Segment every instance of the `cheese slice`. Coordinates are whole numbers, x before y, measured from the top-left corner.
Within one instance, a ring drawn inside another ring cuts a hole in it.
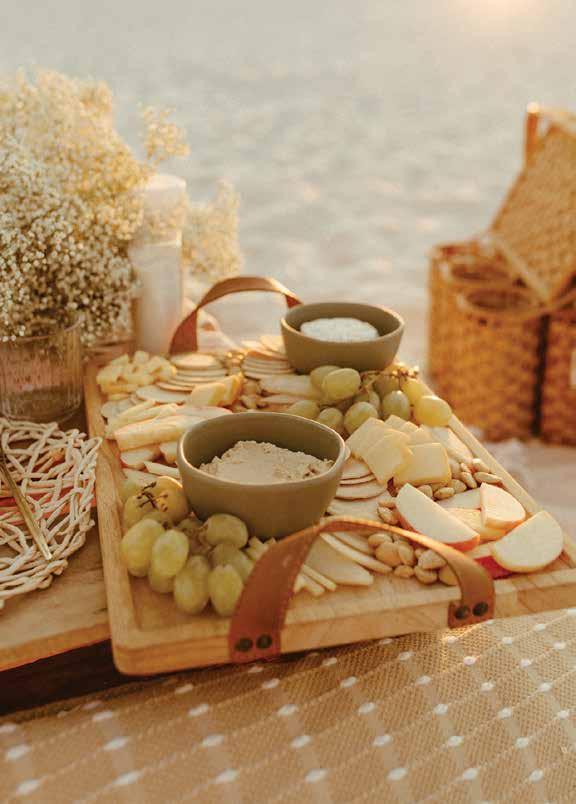
[[[442,444],[446,449],[450,457],[452,457],[457,460],[466,462],[473,457],[472,452],[464,443],[450,428],[438,426],[428,428],[433,440]]]
[[[374,474],[379,483],[385,486],[391,478],[405,466],[411,459],[412,455],[410,449],[404,444],[398,441],[394,434],[390,433],[369,448],[363,455],[363,459]]]
[[[406,420],[400,429],[400,431],[410,435],[415,432],[419,429],[418,425],[414,424],[415,423]]]
[[[398,486],[408,483],[415,486],[432,483],[447,483],[451,477],[451,472],[446,451],[442,445],[437,443],[415,445],[411,448],[412,455],[407,465],[394,474],[394,483]]]
[[[413,430],[409,432],[409,445],[417,445],[430,443],[434,443],[435,439],[432,437],[428,428],[421,426],[422,427],[417,427]]]
[[[406,425],[407,421],[393,414],[392,413],[383,423],[388,429],[392,429],[402,431]]]
[[[374,418],[368,418],[361,426],[356,429],[352,435],[346,440],[346,444],[354,457],[358,457],[362,454],[358,451],[364,443],[368,444],[372,438],[384,430],[384,424],[381,420]]]

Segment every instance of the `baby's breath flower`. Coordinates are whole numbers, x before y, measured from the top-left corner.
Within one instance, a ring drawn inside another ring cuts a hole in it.
[[[41,321],[68,322],[71,310],[80,315],[85,343],[114,338],[130,329],[130,307],[137,281],[127,253],[128,244],[142,222],[142,190],[160,159],[184,152],[182,133],[167,119],[167,112],[145,114],[149,161],[140,162],[114,128],[112,93],[106,84],[74,80],[53,71],[40,71],[30,81],[23,72],[0,78],[0,300],[0,340],[34,334]]]

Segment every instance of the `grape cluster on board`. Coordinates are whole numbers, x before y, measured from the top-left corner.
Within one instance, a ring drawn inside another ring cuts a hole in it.
[[[446,401],[430,393],[428,388],[418,377],[418,369],[411,369],[400,362],[382,372],[367,372],[362,374],[354,369],[327,365],[316,368],[310,374],[311,383],[321,394],[319,401],[301,400],[291,405],[285,412],[315,420],[328,426],[343,435],[350,435],[369,418],[387,418],[392,415],[427,426],[445,426],[450,419],[451,409]]]
[[[178,609],[188,614],[199,614],[210,604],[216,613],[222,616],[230,616],[234,610],[254,563],[241,549],[246,546],[249,536],[246,526],[240,519],[228,514],[215,514],[202,523],[190,510],[187,498],[180,484],[171,477],[160,477],[151,484],[141,487],[131,481],[125,483],[122,494],[124,502],[123,519],[125,531],[120,547],[122,559],[131,575],[140,578],[146,578],[151,588],[159,594],[171,594]]]

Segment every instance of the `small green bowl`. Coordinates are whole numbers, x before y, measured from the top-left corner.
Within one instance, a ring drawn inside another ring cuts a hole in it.
[[[301,417],[280,413],[247,412],[199,422],[185,433],[179,441],[177,460],[184,489],[193,510],[202,520],[215,513],[227,513],[235,515],[245,522],[251,534],[261,539],[280,538],[305,528],[320,520],[334,497],[339,484],[346,456],[346,448],[343,440],[336,432],[321,424]],[[305,452],[318,458],[333,460],[333,465],[327,472],[304,480],[261,485],[235,482],[218,478],[200,470],[199,466],[222,454],[239,441],[243,440],[272,443],[280,447]]]
[[[315,368],[324,365],[332,365],[353,368],[359,371],[382,370],[392,363],[398,350],[404,329],[404,321],[397,313],[390,309],[366,304],[342,302],[326,302],[320,303],[298,305],[290,309],[281,321],[281,330],[288,361],[299,372],[308,373]],[[303,334],[299,329],[304,323],[318,318],[346,317],[355,318],[372,324],[380,333],[379,337],[369,340],[344,343],[316,339]]]

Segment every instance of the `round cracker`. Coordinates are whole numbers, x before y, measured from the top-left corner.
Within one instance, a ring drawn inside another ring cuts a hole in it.
[[[350,500],[371,499],[375,497],[379,497],[382,494],[383,488],[377,481],[372,481],[367,483],[344,486],[343,485],[339,486],[336,492],[336,498],[343,500]]]
[[[349,480],[364,477],[371,474],[371,471],[365,463],[354,458],[349,458],[345,463],[342,474],[342,480]]]
[[[376,479],[374,475],[370,473],[370,474],[359,478],[345,479],[341,479],[340,485],[346,486],[359,485],[369,483],[375,481]]]
[[[195,352],[191,352],[172,355],[171,360],[172,364],[178,368],[207,369],[213,367],[220,367],[220,362],[213,356]]]
[[[267,349],[281,354],[285,354],[284,342],[282,336],[276,335],[263,335],[260,339],[261,344]]]

